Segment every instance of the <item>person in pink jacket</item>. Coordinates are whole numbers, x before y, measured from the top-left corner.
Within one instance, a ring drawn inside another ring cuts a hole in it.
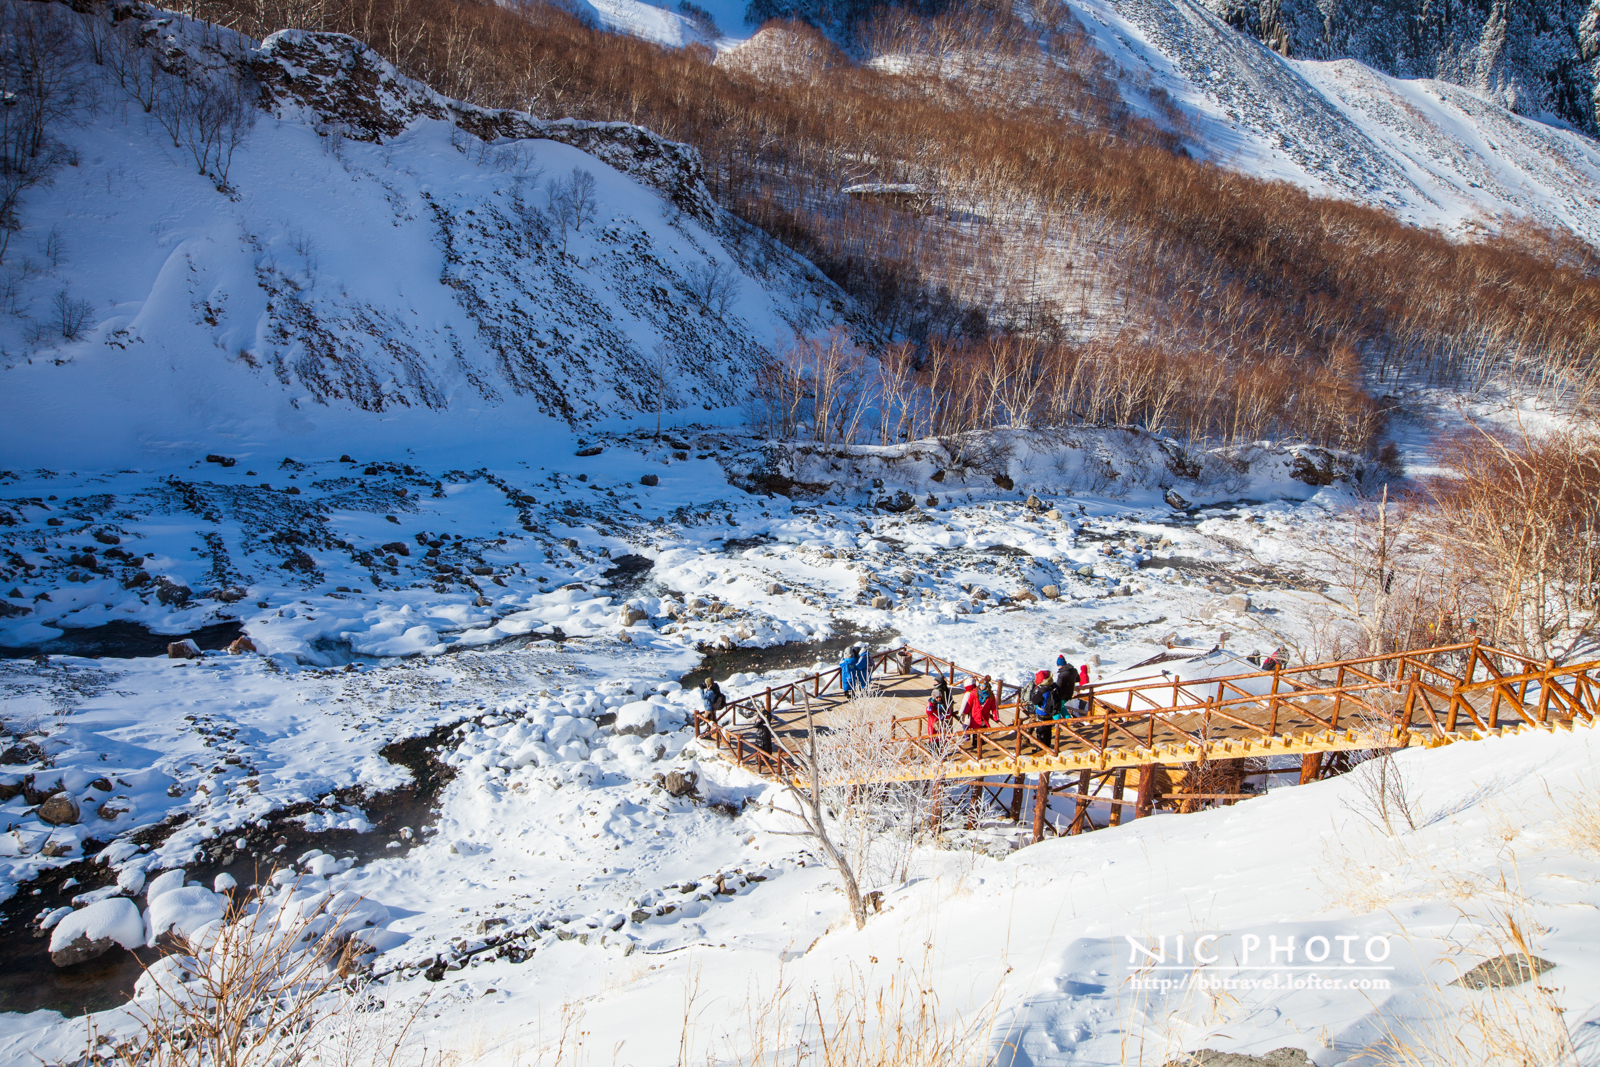
[[[976,684],[969,681],[965,687],[965,697],[961,713],[970,728],[979,728],[980,717],[982,716],[981,703]]]

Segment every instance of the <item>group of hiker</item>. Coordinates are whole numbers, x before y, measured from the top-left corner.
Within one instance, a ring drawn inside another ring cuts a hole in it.
[[[930,736],[968,730],[980,730],[999,725],[1000,688],[990,675],[971,676],[959,691],[954,686],[954,669],[947,675],[936,668],[931,671],[935,684],[924,709]],[[1074,667],[1058,654],[1054,671],[1040,670],[1018,692],[1019,724],[1027,717],[1046,723],[1087,715],[1093,703],[1089,664]],[[874,666],[871,648],[860,643],[849,648],[839,662],[839,684],[845,695],[861,695],[872,690]],[[701,709],[715,721],[729,701],[715,681],[708,678],[700,684]],[[763,752],[772,753],[772,724],[765,713],[754,714],[755,743]],[[903,648],[897,662],[901,674],[913,674],[911,650]],[[1039,731],[1040,740],[1051,745],[1054,729],[1052,724]]]
[[[998,724],[998,688],[990,676],[974,677],[965,684],[958,708],[950,678],[935,670],[935,685],[924,708],[929,734],[940,734],[959,729],[985,729]],[[1092,699],[1089,693],[1089,666],[1074,667],[1058,655],[1055,671],[1041,670],[1019,692],[1018,708],[1041,722],[1086,715]],[[1049,732],[1042,738],[1049,744]]]

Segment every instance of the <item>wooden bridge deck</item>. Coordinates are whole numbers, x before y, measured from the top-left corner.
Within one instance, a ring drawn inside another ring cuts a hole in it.
[[[1600,708],[1600,661],[1571,665],[1542,664],[1475,642],[1189,682],[1164,674],[1089,687],[1088,706],[1075,718],[1041,722],[1024,713],[1019,720],[1016,687],[999,682],[1000,723],[980,731],[957,727],[944,735],[930,736],[923,711],[937,672],[951,680],[958,705],[968,670],[913,648],[875,654],[872,708],[886,753],[869,780],[965,779],[1196,763],[1218,759],[1439,745],[1525,728],[1556,729],[1592,722]],[[696,715],[697,735],[714,740],[732,759],[760,773],[784,779],[805,778],[802,753],[808,718],[826,734],[846,699],[836,669],[732,702],[718,715]],[[769,724],[774,736],[770,753],[761,745],[760,723]]]

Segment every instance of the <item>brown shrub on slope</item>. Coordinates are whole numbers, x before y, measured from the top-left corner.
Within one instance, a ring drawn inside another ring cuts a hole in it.
[[[1547,258],[1547,247],[1523,240],[1461,245],[1378,212],[1195,162],[1178,151],[1177,133],[1131,119],[1067,17],[1050,22],[1047,49],[1005,17],[966,13],[940,21],[896,15],[862,32],[867,46],[921,59],[892,74],[852,62],[806,27],[783,28],[811,54],[782,75],[711,62],[705,49],[672,50],[599,30],[546,3],[507,7],[451,0],[328,0],[307,4],[205,0],[199,13],[259,36],[283,25],[337,29],[367,40],[403,69],[446,93],[486,105],[530,108],[543,115],[635,122],[700,148],[713,191],[724,203],[813,259],[887,323],[908,336],[982,336],[999,329],[1129,351],[1160,352],[1171,367],[1192,370],[1212,391],[1235,383],[1195,432],[1230,439],[1269,423],[1286,435],[1362,447],[1377,425],[1360,383],[1369,374],[1382,384],[1411,376],[1470,384],[1506,374],[1569,401],[1586,402],[1597,382],[1590,354],[1600,346],[1600,284],[1584,266]],[[916,215],[841,193],[856,181],[907,182],[930,189],[935,210]],[[1008,61],[988,65],[986,78],[950,77],[952,55],[969,64],[986,50]],[[1051,72],[1050,92],[1037,91],[1038,72]],[[1292,386],[1274,393],[1263,386],[1282,377]]]

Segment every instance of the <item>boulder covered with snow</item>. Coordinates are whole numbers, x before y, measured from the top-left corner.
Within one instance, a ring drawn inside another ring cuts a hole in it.
[[[658,732],[657,718],[659,713],[668,710],[663,706],[651,701],[637,701],[621,705],[616,712],[617,717],[614,726],[614,732],[619,735],[630,735],[646,737]]]
[[[185,883],[186,875],[184,869],[179,868],[167,871],[150,880],[146,888],[146,904],[152,904],[157,898],[170,891],[182,888]]]
[[[136,905],[126,897],[111,897],[91,904],[63,918],[54,926],[49,948],[52,961],[57,967],[68,967],[98,957],[116,945],[129,949],[137,948],[145,942],[145,924]]]
[[[161,934],[170,932],[177,937],[188,939],[202,927],[222,918],[224,911],[224,899],[217,894],[201,886],[186,886],[163,893],[150,902],[147,914],[146,945],[153,947]]]

